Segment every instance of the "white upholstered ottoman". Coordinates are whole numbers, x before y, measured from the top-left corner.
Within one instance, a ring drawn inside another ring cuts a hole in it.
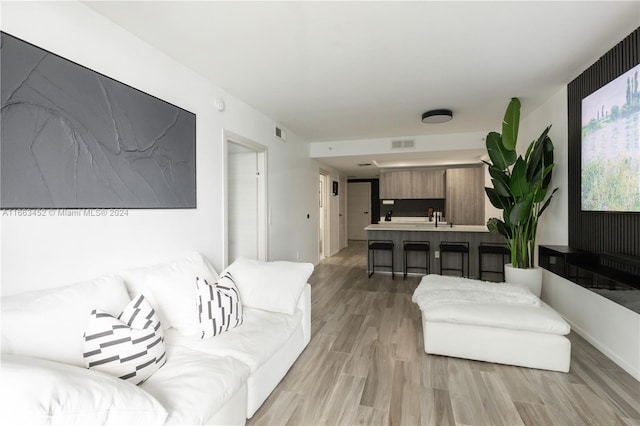
[[[422,315],[425,353],[564,372],[569,372],[571,344],[565,336],[570,332],[570,327],[560,315],[541,301],[527,289],[518,285],[502,283],[492,283],[455,277],[429,275],[424,277],[413,295],[413,301],[421,307]]]

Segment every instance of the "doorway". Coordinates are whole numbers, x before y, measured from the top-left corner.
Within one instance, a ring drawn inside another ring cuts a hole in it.
[[[240,256],[265,261],[267,260],[267,188],[266,147],[241,136],[225,131],[224,135],[226,159],[225,224],[226,243],[224,249],[224,265],[228,265]]]
[[[330,209],[328,193],[330,189],[330,177],[329,173],[320,169],[318,189],[319,211],[319,261],[331,255],[330,244]]]
[[[341,176],[339,179],[339,232],[340,250],[348,246],[347,225],[346,221],[347,215],[347,181],[345,177]]]
[[[367,240],[366,231],[363,229],[371,223],[371,182],[349,182],[347,200],[348,205],[347,210],[348,217],[347,221],[348,225],[348,240]]]

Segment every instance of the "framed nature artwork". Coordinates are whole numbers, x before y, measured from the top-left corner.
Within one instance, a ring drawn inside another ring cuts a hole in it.
[[[582,121],[581,136],[581,210],[586,211],[615,212],[640,212],[640,89],[638,79],[640,65],[637,65],[584,98],[581,104]]]

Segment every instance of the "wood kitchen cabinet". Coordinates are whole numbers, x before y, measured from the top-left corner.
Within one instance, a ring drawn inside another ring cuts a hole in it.
[[[457,225],[484,225],[484,202],[485,198],[484,185],[484,166],[475,167],[447,169],[446,174],[446,190],[445,213],[447,221]]]
[[[412,172],[412,179],[414,194],[413,192],[414,198],[423,199],[438,199],[445,198],[445,170],[422,170]]]
[[[398,171],[388,171],[380,173],[380,199],[420,199],[445,198],[445,170],[400,170]]]
[[[400,171],[380,172],[380,199],[400,199],[409,198],[411,186],[411,171],[405,170]]]
[[[395,194],[394,199],[405,199],[412,198],[411,193],[412,193],[411,184],[412,184],[411,171],[397,171],[392,173],[392,180],[391,194]]]

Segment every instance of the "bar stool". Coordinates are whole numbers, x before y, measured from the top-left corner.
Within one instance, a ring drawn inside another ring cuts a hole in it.
[[[493,243],[481,243],[478,247],[479,276],[479,278],[481,281],[484,273],[502,274],[501,275],[503,283],[505,279],[504,265],[505,263],[505,256],[510,257],[511,253],[509,249],[505,244]],[[501,255],[501,270],[489,269],[483,269],[483,257],[489,255]]]
[[[369,279],[375,271],[376,266],[382,267],[386,267],[391,268],[392,280],[394,279],[394,258],[393,254],[394,244],[391,240],[373,240],[368,242],[368,255],[367,259],[369,275],[368,274]],[[391,265],[377,264],[375,262],[375,251],[389,251],[391,256]]]
[[[404,272],[404,279],[406,279],[408,269],[414,269],[425,270],[426,273],[429,273],[430,269],[430,245],[429,241],[403,241],[403,250]],[[408,265],[408,252],[421,252],[425,253],[425,266],[412,266]]]
[[[442,275],[442,271],[459,271],[463,277],[469,277],[469,242],[454,242],[442,241],[440,244],[440,275]],[[444,258],[444,253],[453,253],[460,254],[460,258],[461,264],[460,268],[443,268]],[[467,265],[467,275],[464,274],[464,261],[465,255],[466,253]]]

